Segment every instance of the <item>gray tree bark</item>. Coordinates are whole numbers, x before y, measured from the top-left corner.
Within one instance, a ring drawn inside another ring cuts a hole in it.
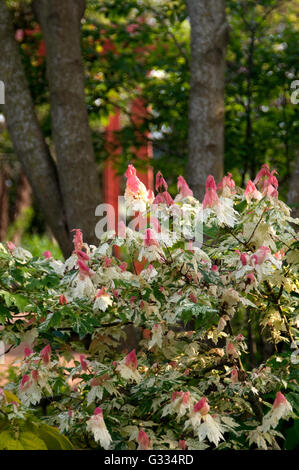
[[[186,0],[191,26],[191,68],[189,108],[189,153],[187,169],[187,179],[196,197],[202,198],[205,191],[205,182],[208,175],[212,174],[218,182],[223,175],[224,137],[224,100],[225,78],[225,64],[226,46],[228,38],[228,27],[225,12],[225,0]]]
[[[53,161],[46,145],[38,122],[19,53],[18,47],[15,41],[10,12],[8,11],[5,0],[0,0],[0,79],[5,83],[5,104],[3,108],[9,133],[13,143],[16,154],[21,162],[27,177],[33,189],[36,198],[54,235],[65,254],[69,253],[71,249],[71,242],[63,208],[63,204],[54,161]]]
[[[84,70],[82,61],[80,41],[80,26],[85,7],[85,0],[35,0],[33,4],[36,15],[41,26],[46,46],[47,74],[49,83],[53,140],[55,147],[59,177],[69,229],[81,228],[85,239],[90,243],[96,243],[95,228],[96,223],[95,208],[100,202],[100,181],[95,160],[85,101],[84,86]]]
[[[9,174],[7,170],[7,165],[6,165],[0,161],[0,241],[2,242],[5,240],[8,226],[9,224],[9,201],[8,188],[6,184],[6,180]]]
[[[299,183],[298,185],[299,179],[299,149],[297,152],[296,159],[293,170],[292,175],[290,180],[289,189],[287,197],[287,201],[288,205],[292,208],[292,217],[299,217]]]

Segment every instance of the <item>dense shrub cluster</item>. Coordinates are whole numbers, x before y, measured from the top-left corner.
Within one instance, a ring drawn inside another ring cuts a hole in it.
[[[156,196],[138,180],[134,167],[128,166],[125,197],[128,207],[137,215],[127,227],[122,221],[116,230],[103,233],[98,247],[84,244],[81,230],[74,231],[74,252],[64,263],[56,260],[47,251],[41,259],[12,244],[0,245],[0,323],[5,326],[0,332],[6,348],[26,343],[24,359],[15,371],[15,377],[0,392],[0,448],[18,448],[22,436],[34,426],[36,439],[41,439],[35,423],[42,421],[48,428],[59,427],[76,448],[135,449],[245,449],[249,448],[274,449],[282,447],[290,429],[294,436],[298,430],[296,415],[299,409],[297,354],[298,320],[298,240],[294,227],[299,221],[291,218],[289,208],[278,198],[276,173],[264,165],[253,182],[249,181],[245,190],[236,187],[231,175],[225,176],[217,186],[212,176],[208,176],[203,204],[196,200],[182,177],[178,179],[178,193],[174,201],[167,190],[167,183],[159,171],[156,180]],[[122,261],[113,255],[116,246],[121,247]],[[27,448],[24,437],[22,447]]]

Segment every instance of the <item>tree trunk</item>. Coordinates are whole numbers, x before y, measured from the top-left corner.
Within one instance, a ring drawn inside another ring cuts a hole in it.
[[[288,194],[287,197],[287,201],[288,205],[292,208],[292,217],[299,217],[299,183],[298,185],[299,177],[299,150],[297,150],[296,160],[294,166],[292,174],[290,181]]]
[[[9,133],[13,143],[15,151],[24,168],[27,177],[33,189],[36,198],[54,235],[65,254],[69,253],[71,249],[71,241],[63,209],[63,205],[55,166],[44,140],[36,115],[19,53],[18,46],[15,40],[10,13],[7,8],[6,2],[2,0],[0,4],[0,79],[5,83],[5,104],[3,108]]]
[[[85,101],[84,86],[84,72],[81,54],[80,37],[80,26],[85,7],[85,0],[35,0],[33,4],[36,15],[41,25],[46,47],[47,69],[47,76],[49,81],[52,125],[52,134],[55,147],[59,177],[69,229],[82,228],[85,240],[91,243],[96,243],[95,228],[96,224],[95,209],[100,202],[100,181],[95,160]]]
[[[2,163],[0,159],[0,241],[2,242],[5,240],[8,226],[9,224],[9,201],[8,188],[6,183],[8,176],[8,172],[5,163]]]
[[[212,174],[218,182],[223,175],[224,137],[224,98],[225,76],[225,63],[226,47],[228,36],[228,26],[226,22],[225,7],[225,0],[218,0],[213,2],[209,0],[186,0],[191,26],[191,68],[189,108],[189,154],[187,170],[187,179],[196,197],[202,198],[205,191],[205,181],[208,175]]]

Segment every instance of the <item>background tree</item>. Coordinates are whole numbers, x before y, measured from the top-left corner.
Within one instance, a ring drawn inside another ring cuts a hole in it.
[[[295,157],[295,151],[298,146],[298,106],[293,105],[290,100],[292,82],[296,76],[296,61],[298,37],[298,29],[294,21],[296,10],[298,13],[298,2],[287,2],[279,0],[255,1],[244,1],[228,0],[228,15],[231,26],[230,41],[227,57],[227,72],[226,89],[225,166],[232,169],[239,167],[243,183],[246,178],[253,179],[259,167],[266,161],[278,170],[282,196],[286,197]]]
[[[85,2],[64,2],[63,6],[58,2],[51,1],[34,3],[35,11],[42,25],[47,49],[47,74],[49,81],[52,121],[52,131],[55,150],[55,155],[51,156],[43,136],[35,114],[33,102],[26,84],[26,80],[15,40],[9,12],[4,2],[1,3],[1,34],[0,40],[3,52],[1,63],[1,71],[6,87],[6,102],[4,109],[9,132],[16,152],[34,189],[35,195],[46,216],[48,222],[64,253],[69,255],[71,248],[71,229],[81,227],[91,242],[96,240],[94,229],[96,221],[94,210],[99,201],[99,184],[84,99],[84,79],[80,48],[80,21],[84,11]]]
[[[95,157],[100,173],[109,154],[106,142],[106,127],[109,115],[118,107],[121,112],[121,128],[115,135],[122,150],[114,164],[119,175],[124,172],[130,161],[140,168],[145,162],[136,161],[136,150],[140,144],[137,137],[136,124],[132,118],[131,102],[141,96],[150,108],[139,130],[154,146],[153,166],[167,175],[170,192],[175,194],[176,173],[184,173],[188,165],[188,112],[190,85],[190,23],[185,0],[172,0],[164,2],[128,0],[120,2],[115,0],[88,0],[84,16],[81,21],[81,45],[85,76],[85,98]],[[298,107],[290,102],[291,84],[296,78],[298,31],[296,16],[298,12],[298,0],[285,1],[281,0],[226,0],[226,15],[230,30],[226,56],[225,97],[225,135],[224,170],[232,172],[235,180],[240,184],[253,176],[260,165],[266,161],[279,172],[280,194],[286,199],[298,144]],[[30,1],[9,2],[13,16],[13,23],[25,74],[44,139],[55,163],[57,149],[53,137],[49,93],[49,84],[46,74],[46,54],[43,35]],[[0,120],[0,151],[8,170],[6,181],[10,207],[14,206],[20,168],[2,116]],[[39,210],[35,197],[33,216],[27,219],[27,226],[22,242],[32,250],[38,249],[34,232],[40,233],[42,250],[48,244],[52,250],[56,248],[44,237],[46,220],[49,225],[48,207]],[[26,148],[21,141],[26,137],[19,133],[20,149]],[[60,179],[58,191],[63,192]],[[70,165],[69,172],[74,171],[74,165]],[[50,197],[52,207],[55,200]],[[85,174],[88,166],[83,166]]]
[[[187,4],[191,27],[191,44],[189,114],[189,150],[187,174],[188,180],[193,191],[197,197],[203,197],[205,189],[205,182],[208,175],[213,174],[219,181],[223,173],[224,143],[224,98],[225,76],[225,62],[228,27],[225,14],[225,0],[214,2],[207,0],[187,0]]]

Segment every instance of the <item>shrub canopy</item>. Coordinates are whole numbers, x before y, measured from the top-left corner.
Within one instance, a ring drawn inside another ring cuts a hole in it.
[[[298,392],[297,344],[298,330],[298,240],[294,227],[299,221],[292,218],[288,207],[278,199],[276,174],[264,165],[253,182],[249,181],[245,190],[237,187],[229,173],[217,186],[212,176],[208,177],[204,202],[196,201],[182,176],[178,180],[178,193],[173,200],[161,172],[156,177],[156,196],[138,180],[135,169],[130,165],[126,173],[127,183],[125,198],[128,208],[138,215],[127,226],[121,221],[116,232],[111,230],[102,234],[99,246],[87,246],[79,229],[74,232],[74,253],[64,262],[55,260],[49,251],[42,258],[34,257],[27,251],[10,243],[0,245],[0,305],[1,337],[7,349],[25,343],[25,356],[0,393],[0,448],[32,448],[25,434],[32,433],[47,448],[59,448],[163,449],[250,448],[273,449],[290,447],[297,428]],[[115,246],[121,251],[121,260],[114,255]],[[55,426],[66,436],[60,441]],[[50,440],[48,434],[55,433],[55,439]],[[287,423],[280,420],[292,417]],[[35,448],[42,448],[38,441]]]

